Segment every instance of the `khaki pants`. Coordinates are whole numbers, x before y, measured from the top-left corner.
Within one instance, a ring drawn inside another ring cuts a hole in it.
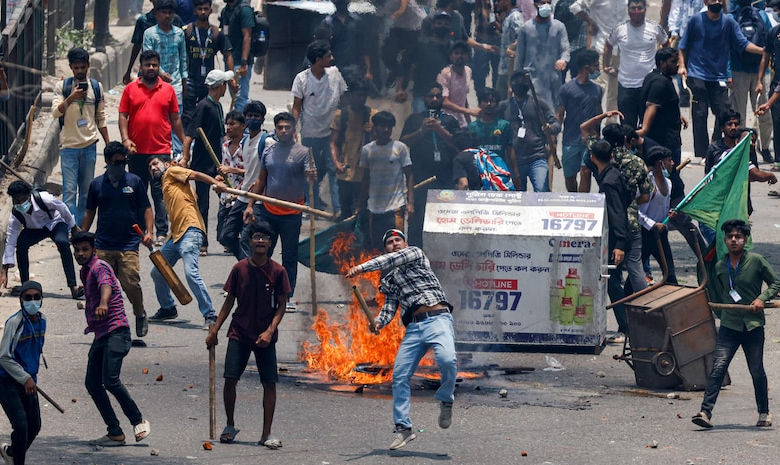
[[[596,78],[594,82],[601,87],[604,93],[605,97],[604,111],[618,110],[618,84],[617,77],[601,72],[598,78]],[[613,54],[610,65],[616,70],[619,70],[620,60],[619,55],[615,55],[615,50],[613,50]],[[619,123],[619,119],[616,117],[608,119],[606,123]],[[601,60],[603,64],[603,55],[602,53]]]
[[[732,71],[733,84],[729,96],[731,108],[741,114],[742,118],[742,124],[747,125],[748,118],[757,108],[756,101],[758,96],[758,105],[761,105],[767,101],[766,94],[766,90],[757,96],[755,92],[755,88],[758,81],[758,75],[744,72]],[[767,113],[758,118],[759,139],[761,149],[769,149],[772,135],[772,123],[770,114]],[[753,111],[746,111],[746,105],[749,101],[747,108]],[[763,87],[772,91],[770,86]]]
[[[97,256],[108,263],[112,268],[117,276],[121,286],[132,306],[134,315],[141,318],[145,313],[142,290],[140,284],[140,268],[139,255],[138,251],[96,250]]]

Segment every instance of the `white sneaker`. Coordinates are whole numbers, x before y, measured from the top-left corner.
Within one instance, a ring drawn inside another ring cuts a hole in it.
[[[3,459],[7,465],[12,465],[14,464],[13,457],[9,455],[9,453],[10,445],[7,443],[3,443],[0,447],[0,455]]]
[[[412,429],[405,429],[396,427],[395,431],[395,437],[389,448],[391,450],[396,450],[401,448],[416,438],[416,434],[412,432]]]
[[[287,301],[285,309],[288,310],[297,310],[297,308],[295,304],[290,301]]]

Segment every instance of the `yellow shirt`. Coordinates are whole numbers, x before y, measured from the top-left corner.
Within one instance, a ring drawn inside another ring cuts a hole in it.
[[[339,150],[338,160],[350,166],[343,172],[336,175],[339,180],[360,183],[362,179],[362,169],[358,167],[360,158],[361,150],[365,142],[364,140],[365,132],[363,128],[364,124],[364,116],[362,111],[358,112],[353,111],[352,108],[348,107],[347,128],[344,135],[344,140]],[[337,109],[332,120],[331,129],[338,134],[341,128],[341,117],[342,109]],[[378,112],[373,107],[370,111],[369,120]]]
[[[174,242],[178,242],[190,227],[194,227],[206,234],[206,229],[197,205],[197,197],[188,179],[193,171],[177,166],[171,166],[163,173],[162,184],[163,196],[170,224],[170,229]]]

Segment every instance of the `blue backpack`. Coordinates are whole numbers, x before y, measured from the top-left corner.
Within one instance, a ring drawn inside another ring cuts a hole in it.
[[[514,191],[515,189],[510,172],[502,157],[493,152],[490,152],[483,149],[471,149],[469,150],[474,156],[474,161],[482,182],[482,190],[499,191]]]

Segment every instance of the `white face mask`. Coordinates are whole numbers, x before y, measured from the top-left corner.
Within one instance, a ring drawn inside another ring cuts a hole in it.
[[[552,5],[550,4],[543,4],[538,7],[538,13],[541,18],[547,18],[551,16],[552,12]]]

